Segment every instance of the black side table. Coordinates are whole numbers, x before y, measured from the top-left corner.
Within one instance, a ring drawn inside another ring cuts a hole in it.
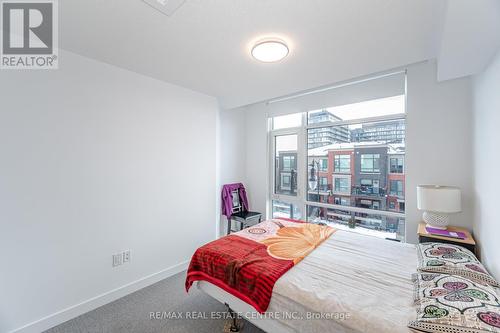
[[[241,212],[233,213],[228,221],[227,231],[227,235],[229,235],[232,230],[231,229],[231,221],[235,221],[239,223],[240,223],[240,227],[238,231],[256,224],[261,222],[262,216],[262,214],[258,212],[251,212],[247,211],[245,212]]]

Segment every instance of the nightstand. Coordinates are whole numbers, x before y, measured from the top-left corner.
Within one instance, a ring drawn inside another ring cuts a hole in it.
[[[453,238],[430,234],[425,230],[426,222],[421,222],[418,227],[418,233],[419,243],[428,242],[438,242],[458,245],[462,246],[466,248],[475,254],[476,243],[470,232],[465,228],[458,227],[448,226],[448,231],[454,231],[463,232],[467,237],[464,239]]]

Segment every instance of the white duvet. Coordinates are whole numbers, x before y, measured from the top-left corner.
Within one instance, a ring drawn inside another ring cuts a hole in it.
[[[298,320],[280,318],[276,319],[291,331],[302,332],[408,332],[407,321],[416,319],[416,312],[413,302],[413,285],[410,274],[416,272],[417,258],[415,246],[358,234],[346,231],[339,230],[278,280],[274,287],[271,301],[268,311],[315,312],[335,314],[347,314],[345,320],[338,316],[332,319]]]

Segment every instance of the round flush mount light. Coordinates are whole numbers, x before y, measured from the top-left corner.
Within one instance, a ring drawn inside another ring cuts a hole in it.
[[[288,55],[289,51],[288,46],[283,41],[276,39],[269,39],[258,42],[254,45],[251,51],[252,56],[257,60],[268,63],[275,62],[279,61],[283,59]]]

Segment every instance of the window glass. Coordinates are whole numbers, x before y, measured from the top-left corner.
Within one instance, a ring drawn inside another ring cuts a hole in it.
[[[273,117],[273,122],[272,120],[274,130],[288,128],[300,127],[302,124],[302,113],[294,113],[296,114],[292,114],[281,116]]]
[[[405,230],[405,218],[387,216],[374,213],[373,214],[353,212],[331,208],[320,207],[312,205],[307,205],[307,221],[316,223],[320,223],[332,226],[339,229],[355,231],[361,233],[386,239],[397,240],[404,240]]]
[[[404,164],[404,160],[403,157],[393,157],[391,158],[390,159],[390,173],[403,173]]]
[[[334,191],[337,192],[346,193],[350,193],[350,187],[349,180],[350,179],[346,178],[335,177],[335,184]]]
[[[308,128],[307,143],[307,176],[307,196],[306,200],[311,204],[315,202],[374,210],[402,213],[401,202],[404,210],[404,182],[405,176],[403,167],[405,150],[404,129],[404,119],[369,123],[352,124],[345,127],[349,132],[348,139],[338,139],[330,138],[320,146],[316,145],[318,141],[313,139],[317,134],[327,132],[326,130],[312,132]],[[317,164],[322,160],[328,160],[333,162],[332,168],[326,171],[318,170]],[[326,177],[332,181],[328,186],[324,186],[320,177]],[[391,173],[391,158],[393,166],[398,173]],[[402,132],[397,130],[390,131],[387,129],[402,129]],[[325,128],[334,128],[339,126],[325,126]],[[386,225],[381,224],[380,230]]]
[[[369,172],[367,173],[374,172],[380,172],[380,163],[379,165],[380,159],[380,155],[378,154],[362,154],[361,157],[361,172]]]
[[[274,182],[271,189],[273,216],[292,217],[302,213],[303,218],[319,223],[333,223],[358,232],[373,234],[384,238],[397,239],[404,239],[405,181],[405,119],[391,117],[405,114],[405,96],[395,96],[376,100],[315,110],[305,113],[276,117],[272,119],[273,129],[294,128],[302,127],[306,134],[302,140],[302,130],[290,129],[296,134],[286,134],[282,131],[272,132]],[[374,122],[372,117],[389,116],[388,119]],[[307,114],[307,124],[301,123]],[[301,169],[299,175],[297,166],[300,162]],[[306,211],[301,211],[295,205],[297,204]],[[297,185],[306,187],[299,191]]]
[[[401,114],[401,115],[405,113],[405,95],[399,95],[391,97],[372,100],[357,103],[325,108],[308,112],[308,124],[310,125],[328,122],[337,122],[349,120],[361,120],[365,118],[384,116]],[[404,133],[399,133],[403,136],[404,136]]]
[[[295,133],[291,135],[285,135],[275,136],[275,194],[281,194],[295,196],[297,195],[297,141],[298,137]]]
[[[334,172],[339,173],[350,173],[351,171],[350,154],[344,154],[340,155],[335,155],[334,158],[334,165],[335,169]]]
[[[292,204],[282,201],[273,200],[272,203],[272,217],[275,218],[280,218],[278,217],[296,219],[298,220],[302,218],[300,211],[300,210],[297,205]]]
[[[328,159],[326,158],[324,158],[320,160],[320,171],[328,171]]]
[[[390,195],[399,196],[403,196],[403,184],[402,180],[391,180],[390,183]]]

